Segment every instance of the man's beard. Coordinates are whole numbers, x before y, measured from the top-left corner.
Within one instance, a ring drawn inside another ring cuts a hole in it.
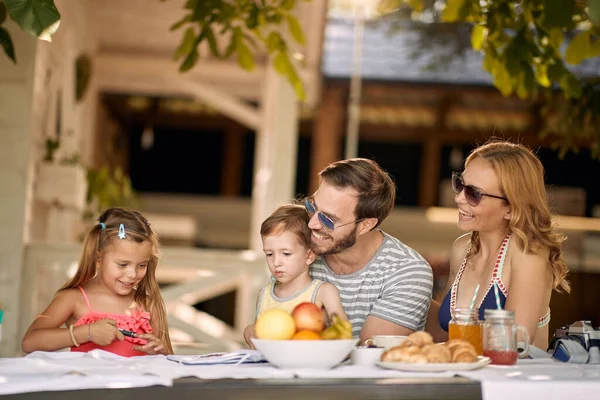
[[[317,255],[321,256],[337,254],[351,247],[356,243],[357,237],[357,232],[358,226],[356,223],[354,229],[346,236],[334,241],[330,248],[320,249],[315,243],[311,241],[311,250]]]

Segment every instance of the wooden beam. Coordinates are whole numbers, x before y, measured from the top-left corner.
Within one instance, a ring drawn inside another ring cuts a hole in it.
[[[309,178],[309,193],[313,193],[318,187],[318,173],[329,164],[340,159],[342,155],[341,150],[343,126],[345,118],[345,110],[344,105],[345,91],[343,88],[330,86],[325,88],[321,104],[318,110],[317,115],[313,123],[311,149],[311,156]]]
[[[181,88],[181,90],[222,113],[230,118],[251,129],[256,130],[260,127],[261,120],[260,112],[256,107],[252,106],[233,96],[207,83],[196,81],[192,81],[188,79],[180,77],[172,82]]]
[[[190,92],[186,82],[201,83],[209,83],[215,89],[226,93],[231,96],[258,103],[261,99],[262,87],[267,66],[258,64],[252,72],[245,71],[237,63],[230,61],[202,60],[192,69],[183,73],[179,72],[178,64],[170,57],[147,54],[133,54],[101,52],[94,57],[94,71],[100,92],[135,94],[147,94],[151,96],[170,96],[174,97],[189,96]],[[298,73],[305,86],[306,97],[305,104],[311,108],[317,102],[322,78],[319,68],[308,66],[308,68],[299,68]]]

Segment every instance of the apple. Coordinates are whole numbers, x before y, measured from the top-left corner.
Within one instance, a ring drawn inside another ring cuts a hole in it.
[[[316,304],[309,302],[304,302],[297,305],[293,310],[291,314],[298,331],[305,330],[311,331],[319,333],[324,329],[324,318],[322,310]]]

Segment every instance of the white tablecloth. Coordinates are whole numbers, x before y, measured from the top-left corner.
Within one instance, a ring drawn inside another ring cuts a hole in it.
[[[538,398],[568,400],[600,399],[600,365],[582,365],[558,363],[547,360],[536,363],[523,362],[511,367],[488,366],[479,370],[459,372],[406,372],[375,367],[356,366],[346,363],[330,370],[282,370],[267,364],[220,365],[185,365],[167,360],[165,356],[150,356],[126,358],[98,350],[87,353],[59,352],[55,353],[35,352],[25,357],[0,359],[0,394],[95,388],[117,388],[140,387],[157,385],[172,386],[174,378],[197,377],[203,379],[233,378],[237,379],[326,378],[336,379],[345,378],[374,378],[378,379],[427,378],[462,376],[481,382],[484,400],[508,399],[513,400]]]

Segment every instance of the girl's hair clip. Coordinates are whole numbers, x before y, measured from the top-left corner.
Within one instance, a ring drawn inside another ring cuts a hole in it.
[[[107,227],[106,226],[104,222],[100,222],[99,224],[101,228],[101,230],[103,230]]]
[[[124,224],[120,224],[119,226],[119,230],[118,237],[120,239],[124,239],[126,238],[125,227],[124,229]]]

